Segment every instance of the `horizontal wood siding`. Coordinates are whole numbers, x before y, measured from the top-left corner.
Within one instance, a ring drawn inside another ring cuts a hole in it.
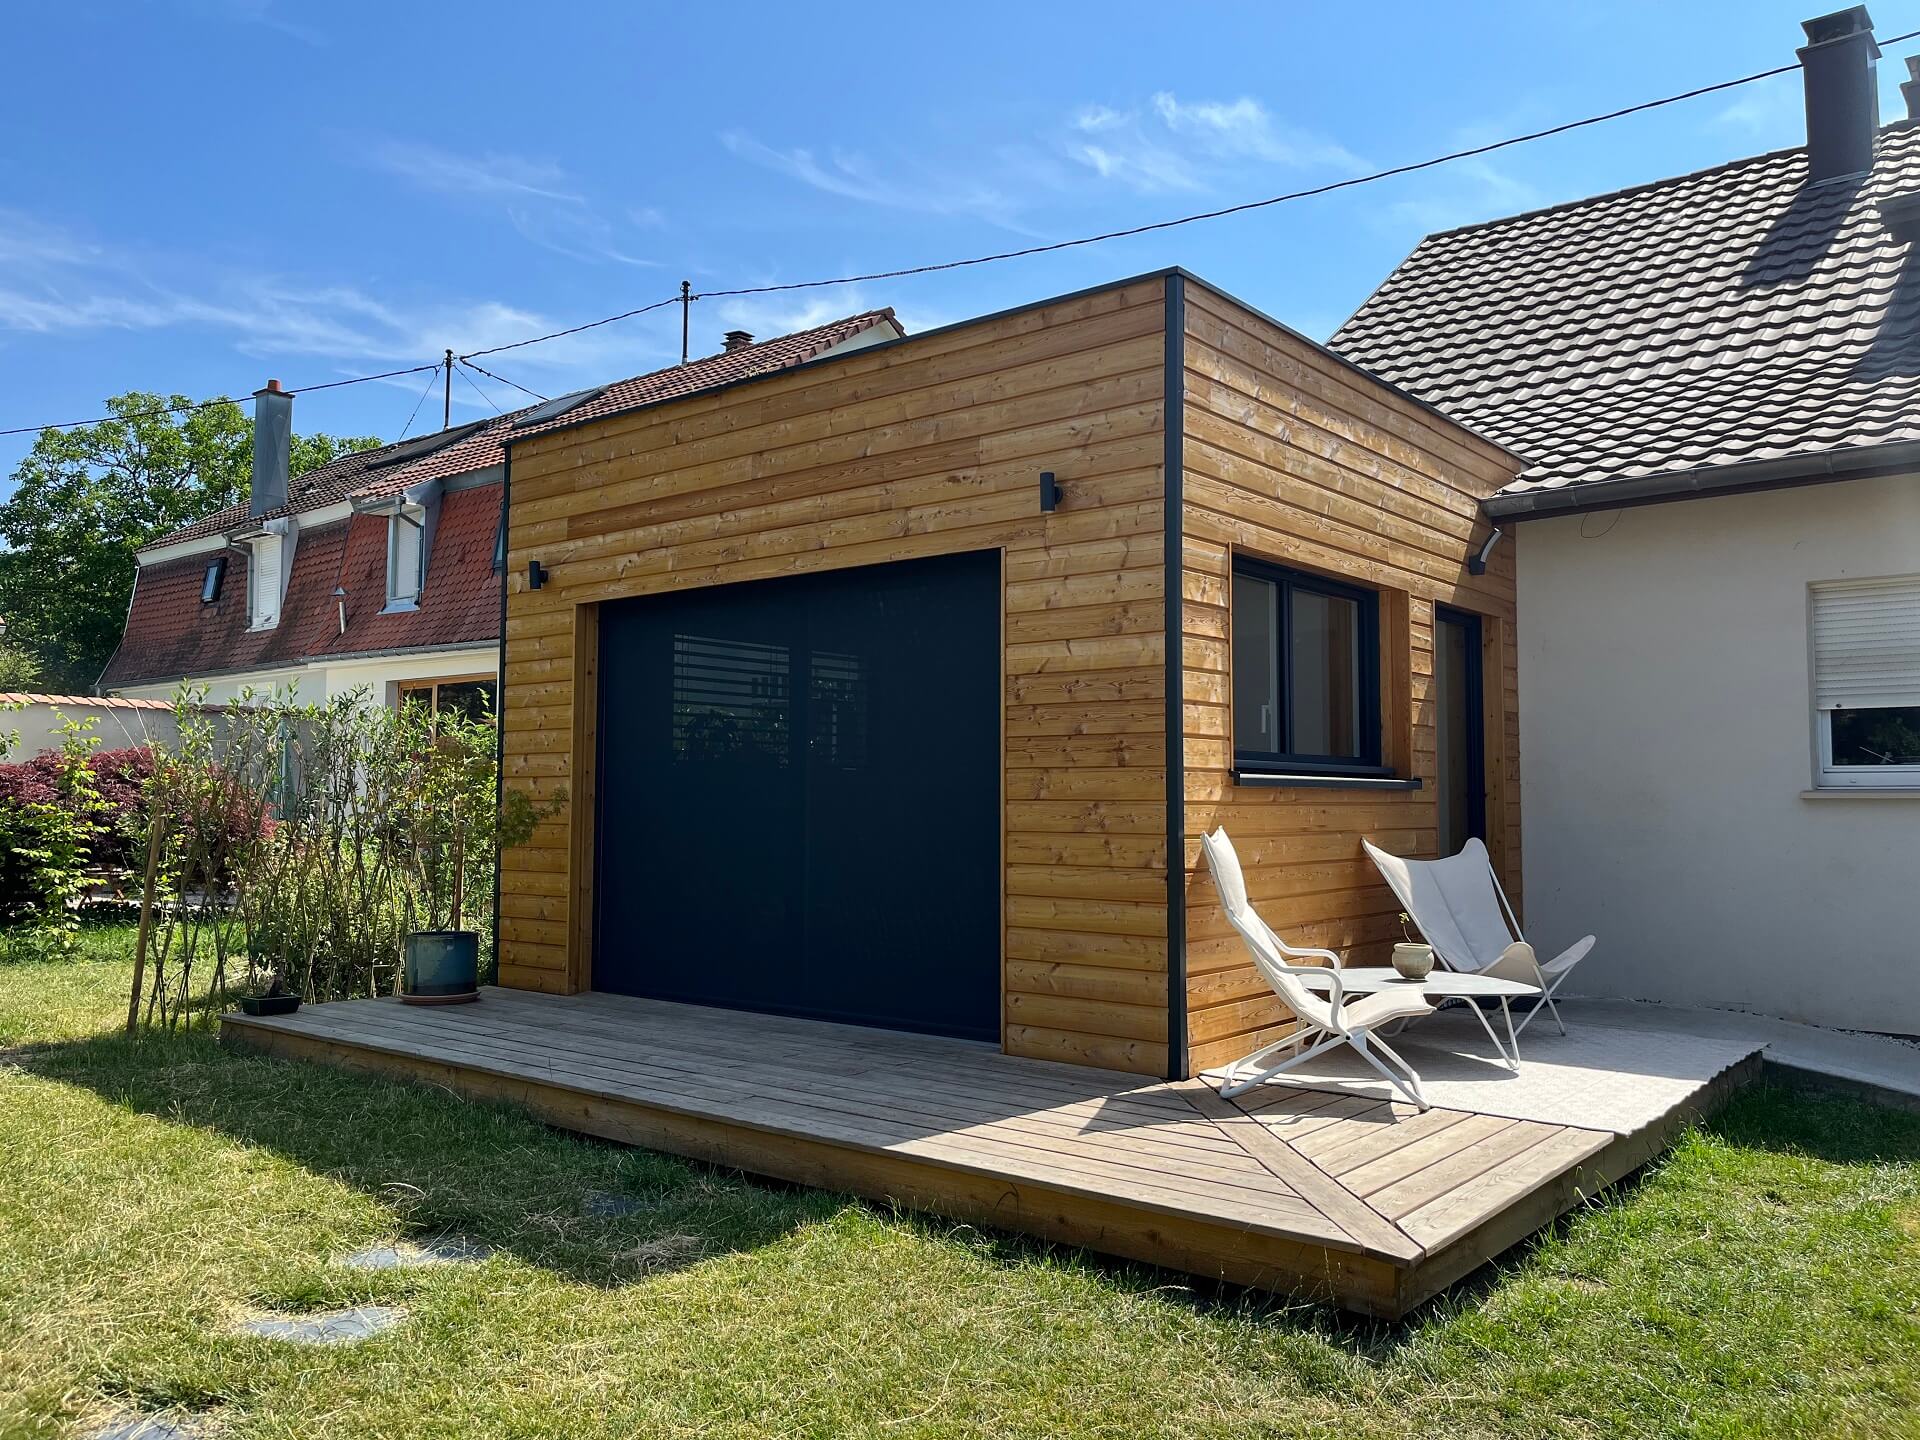
[[[1004,551],[1004,1044],[1010,1052],[1158,1074],[1166,1070],[1166,688],[1163,554],[1164,284],[1157,279],[1084,295],[529,441],[513,450],[504,715],[507,784],[542,797],[586,779],[574,748],[592,728],[575,719],[577,608],[623,597],[985,548]],[[588,815],[567,807],[503,862],[502,983],[565,993],[590,984],[585,904]],[[1054,515],[1040,513],[1037,475],[1057,474],[1065,497]],[[551,577],[539,592],[526,589],[526,563],[539,558]]]
[[[1517,683],[1513,654],[1514,542],[1505,538],[1484,577],[1468,576],[1464,564],[1488,532],[1477,503],[1512,477],[1511,459],[1201,284],[1188,283],[1185,332],[1183,654],[1189,1064],[1196,1069],[1229,1061],[1284,1033],[1290,1019],[1252,968],[1223,915],[1197,846],[1202,833],[1226,824],[1244,862],[1251,894],[1264,917],[1289,943],[1347,952],[1350,963],[1383,963],[1399,934],[1398,906],[1360,849],[1362,836],[1400,853],[1431,855],[1436,843],[1436,805],[1432,792],[1238,787],[1232,779],[1230,575],[1235,550],[1381,590],[1384,749],[1389,762],[1433,785],[1436,759],[1430,695],[1435,603],[1480,613],[1487,635],[1489,843],[1517,906],[1520,896]]]

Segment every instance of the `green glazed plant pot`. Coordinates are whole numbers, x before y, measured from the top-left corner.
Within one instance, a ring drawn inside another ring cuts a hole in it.
[[[478,932],[463,930],[434,930],[411,932],[404,941],[403,1002],[414,1004],[450,1004],[478,1000]]]

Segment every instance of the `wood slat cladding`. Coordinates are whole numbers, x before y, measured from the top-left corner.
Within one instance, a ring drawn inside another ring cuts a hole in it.
[[[1004,1046],[1009,1052],[1160,1074],[1166,1070],[1166,662],[1163,567],[1165,280],[1155,276],[527,440],[512,456],[503,735],[507,784],[544,797],[565,786],[574,798],[532,841],[502,858],[501,983],[567,994],[590,984],[592,815],[590,805],[591,669],[578,652],[598,603],[662,591],[987,548],[1003,551]],[[1052,469],[1066,492],[1056,513],[1040,513],[1036,477]],[[549,577],[538,592],[526,588],[527,561],[539,558]]]
[[[1432,855],[1436,847],[1435,744],[1431,691],[1435,604],[1481,615],[1487,712],[1488,843],[1516,905],[1520,892],[1517,676],[1514,658],[1514,544],[1504,540],[1484,576],[1469,576],[1465,564],[1488,533],[1478,503],[1514,477],[1512,458],[1206,286],[1185,286],[1181,606],[1188,1065],[1195,1070],[1227,1062],[1284,1033],[1290,1018],[1255,972],[1221,911],[1199,850],[1199,836],[1223,823],[1234,837],[1260,912],[1289,943],[1347,952],[1351,963],[1382,963],[1399,932],[1397,903],[1363,856],[1362,836],[1402,853]],[[1236,552],[1339,578],[1380,591],[1383,749],[1387,762],[1429,788],[1391,791],[1239,786],[1233,779],[1230,583]]]
[[[571,800],[502,866],[501,983],[568,994],[591,984],[594,745],[617,743],[618,719],[593,714],[598,605],[628,597],[985,548],[1001,552],[1003,1046],[1011,1053],[1165,1076],[1232,1059],[1288,1023],[1227,928],[1199,862],[1198,836],[1220,822],[1233,832],[1262,912],[1293,941],[1379,955],[1398,934],[1395,904],[1361,857],[1361,835],[1408,854],[1434,849],[1433,793],[1238,788],[1232,778],[1230,567],[1236,550],[1380,590],[1386,756],[1401,772],[1433,780],[1433,606],[1447,604],[1485,617],[1490,843],[1518,900],[1519,802],[1511,540],[1477,579],[1464,566],[1487,532],[1477,504],[1513,475],[1512,458],[1186,275],[1147,276],[529,439],[512,447],[502,727],[505,783],[542,799],[567,791]],[[1038,474],[1058,475],[1065,498],[1051,515],[1039,510]],[[538,592],[524,578],[536,558],[549,576]]]

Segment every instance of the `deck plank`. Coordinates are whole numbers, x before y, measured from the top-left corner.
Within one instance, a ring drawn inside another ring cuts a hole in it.
[[[808,1184],[849,1191],[1243,1283],[1325,1296],[1369,1313],[1393,1317],[1658,1151],[1692,1107],[1629,1135],[1446,1109],[1427,1110],[1334,1089],[1269,1084],[1232,1103],[1203,1081],[1168,1084],[1125,1073],[1003,1054],[990,1045],[590,993],[564,996],[489,990],[480,1005],[412,1008],[389,998],[309,1006],[286,1018],[223,1017],[223,1037],[264,1051],[430,1081],[477,1097],[519,1104],[558,1125]],[[1726,1074],[1700,1090],[1701,1105],[1721,1099],[1733,1083]]]

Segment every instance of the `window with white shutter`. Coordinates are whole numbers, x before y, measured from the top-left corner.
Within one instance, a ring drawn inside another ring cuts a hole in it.
[[[1815,584],[1810,592],[1816,729],[1820,786],[1920,788],[1920,576]]]
[[[402,512],[389,516],[387,609],[405,609],[416,606],[421,588],[424,531],[418,517]]]
[[[255,629],[273,628],[277,624],[281,603],[282,537],[276,533],[256,537],[251,543],[249,571],[249,606],[251,627]]]

